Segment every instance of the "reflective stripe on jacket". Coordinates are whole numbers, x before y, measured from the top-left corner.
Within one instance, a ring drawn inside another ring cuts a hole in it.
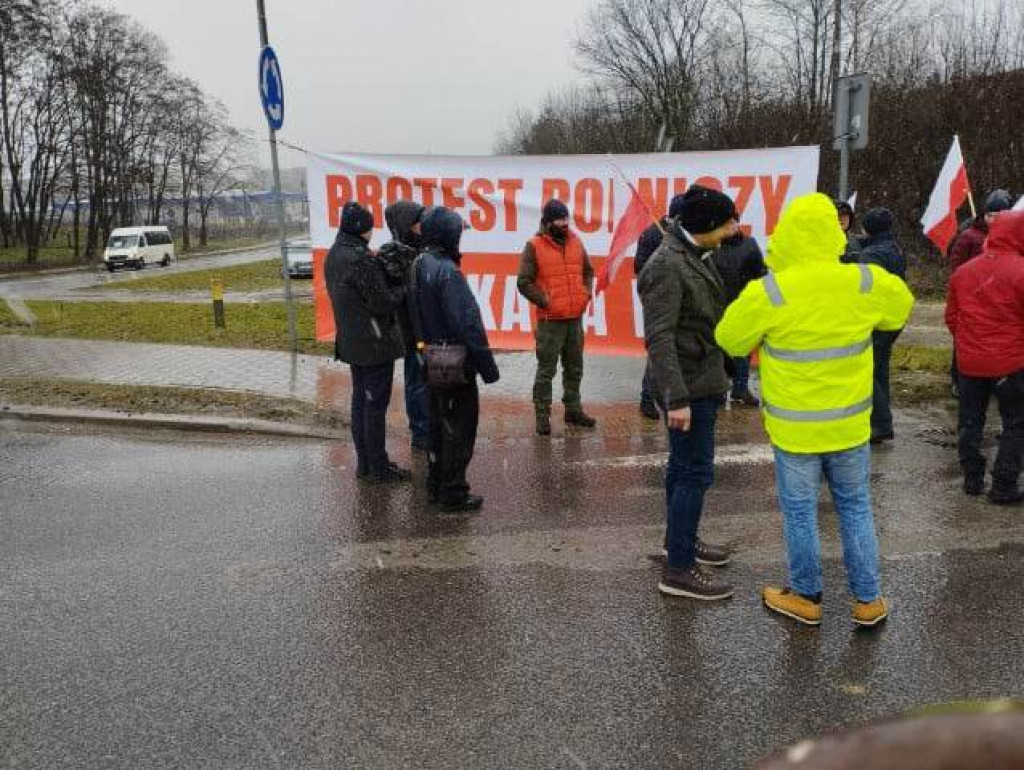
[[[591,297],[583,275],[586,259],[583,244],[577,236],[569,232],[564,247],[545,234],[534,236],[530,241],[534,251],[537,265],[536,285],[543,291],[547,298],[547,306],[538,309],[538,317],[542,320],[568,320],[582,317]]]
[[[873,379],[872,333],[875,329],[893,331],[904,327],[914,300],[903,281],[875,265],[850,265],[839,263],[846,244],[832,202],[824,195],[814,194],[794,200],[783,214],[769,245],[769,264],[775,272],[751,284],[729,308],[716,330],[716,342],[731,355],[745,355],[759,345],[761,390],[766,429],[773,443],[788,452],[819,453],[847,450],[869,440]]]

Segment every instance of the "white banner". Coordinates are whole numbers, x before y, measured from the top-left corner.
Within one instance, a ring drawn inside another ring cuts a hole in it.
[[[515,258],[538,228],[542,204],[553,197],[565,201],[572,214],[571,223],[598,268],[607,252],[615,224],[630,202],[630,190],[614,169],[619,167],[657,217],[664,214],[672,197],[695,183],[723,190],[735,200],[743,229],[764,246],[787,202],[816,189],[819,157],[818,147],[788,148],[691,153],[667,153],[608,156],[395,156],[348,154],[307,156],[311,241],[320,261],[335,239],[343,204],[355,199],[372,211],[376,223],[373,244],[377,246],[389,239],[383,213],[392,202],[405,199],[428,205],[445,205],[457,211],[470,226],[462,238],[463,268],[478,293],[494,347],[518,349],[532,347],[528,312],[514,295]],[[635,322],[637,311],[628,280],[620,280],[594,302],[594,312],[602,312],[604,322],[592,324],[592,348],[613,352],[638,352],[641,338]],[[317,336],[330,340],[334,331],[329,312],[317,311]],[[322,305],[325,298],[320,277],[316,300]]]

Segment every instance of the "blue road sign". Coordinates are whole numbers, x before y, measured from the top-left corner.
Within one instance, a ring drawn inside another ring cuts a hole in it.
[[[259,82],[262,105],[270,127],[276,131],[282,128],[284,116],[284,99],[280,65],[275,53],[269,45],[262,49],[259,67]]]

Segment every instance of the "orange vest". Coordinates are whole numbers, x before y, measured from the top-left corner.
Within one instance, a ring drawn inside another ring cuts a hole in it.
[[[535,252],[538,270],[536,284],[548,296],[548,308],[538,310],[538,317],[542,320],[568,320],[581,317],[589,304],[590,296],[583,278],[584,260],[584,251],[582,243],[577,236],[569,232],[564,247],[545,234],[538,234],[530,240]]]

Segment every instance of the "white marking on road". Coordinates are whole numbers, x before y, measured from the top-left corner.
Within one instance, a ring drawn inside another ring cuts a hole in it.
[[[741,444],[720,446],[716,449],[715,466],[748,465],[767,464],[773,462],[774,456],[771,444]],[[593,459],[570,463],[570,465],[587,468],[635,468],[664,466],[669,456],[666,452],[649,454]]]

